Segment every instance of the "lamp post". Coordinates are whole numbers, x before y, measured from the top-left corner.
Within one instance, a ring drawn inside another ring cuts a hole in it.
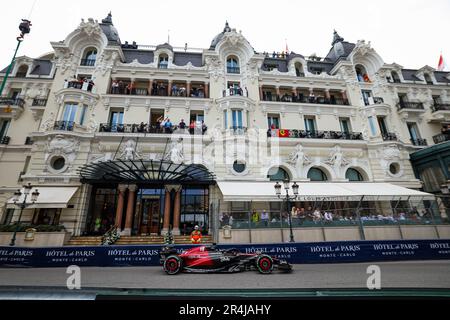
[[[26,19],[22,19],[22,21],[19,26],[19,30],[21,31],[20,35],[16,38],[17,40],[17,46],[13,57],[9,66],[8,67],[2,82],[0,86],[0,97],[2,96],[4,88],[5,88],[6,82],[8,78],[12,68],[15,62],[15,59],[21,43],[24,39],[25,34],[29,34],[30,32],[30,27],[32,26],[31,21],[30,21]]]
[[[288,212],[288,216],[290,229],[290,242],[293,243],[295,242],[294,237],[292,226],[292,219],[291,212],[289,209],[289,205],[288,205],[291,200],[293,200],[297,199],[299,192],[299,187],[295,181],[292,187],[293,195],[289,195],[290,184],[289,180],[285,179],[283,183],[283,186],[286,192],[286,195],[282,195],[282,186],[281,186],[278,181],[275,185],[275,191],[278,198],[284,200],[282,201],[286,201],[286,208]]]
[[[15,246],[16,236],[17,233],[20,226],[21,218],[22,218],[23,210],[36,202],[40,194],[37,189],[34,192],[30,193],[33,187],[30,183],[27,185],[23,186],[23,193],[19,190],[17,190],[14,194],[13,200],[14,204],[18,206],[21,210],[13,236],[11,240],[10,246]],[[27,199],[30,194],[31,193],[31,200],[31,204],[29,201],[27,204]],[[22,203],[18,203],[23,194],[24,196]]]

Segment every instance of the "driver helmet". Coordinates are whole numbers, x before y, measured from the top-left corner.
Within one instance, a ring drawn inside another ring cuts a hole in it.
[[[194,228],[195,230],[199,230],[199,226],[197,224]]]

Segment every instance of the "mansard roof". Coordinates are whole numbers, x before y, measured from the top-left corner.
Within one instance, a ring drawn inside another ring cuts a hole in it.
[[[222,39],[226,32],[231,32],[231,29],[228,23],[228,21],[227,20],[224,28],[222,32],[217,35],[216,36],[212,41],[210,46],[210,50],[214,50],[217,45]]]
[[[118,31],[117,30],[113,25],[111,11],[106,18],[101,21],[103,22],[99,24],[101,29],[107,38],[110,45],[120,45],[121,43]]]

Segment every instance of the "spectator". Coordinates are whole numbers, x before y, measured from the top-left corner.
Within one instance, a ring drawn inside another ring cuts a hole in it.
[[[196,125],[194,120],[191,120],[191,122],[189,126],[189,130],[190,134],[194,134]]]
[[[123,94],[125,89],[125,86],[123,81],[121,79],[118,84],[119,94]]]
[[[179,124],[179,129],[183,129],[182,130],[186,129],[186,125],[184,121],[184,120],[183,118]]]
[[[90,92],[92,92],[93,88],[95,85],[93,81],[94,80],[89,80],[88,83],[87,91]]]
[[[261,215],[261,220],[266,227],[268,226],[269,220],[269,215],[266,210],[263,210],[262,214]]]
[[[259,214],[255,211],[254,210],[251,218],[251,220],[253,223],[257,223],[260,221],[260,217]]]
[[[138,128],[138,132],[140,133],[144,133],[146,131],[145,128],[146,126],[142,121]]]
[[[177,96],[178,92],[178,88],[176,84],[173,84],[172,89],[172,96]]]
[[[119,82],[118,84],[117,80],[113,80],[112,85],[112,94],[119,94]]]
[[[322,220],[322,215],[319,209],[316,209],[313,214],[313,220],[316,224]]]
[[[325,223],[332,223],[333,221],[333,217],[332,213],[328,211],[327,213],[326,211],[324,217]]]
[[[201,124],[202,128],[202,134],[204,135],[206,133],[207,129],[207,127],[203,120],[202,121],[202,126]]]
[[[169,120],[171,119],[167,119],[167,120],[164,125],[165,131],[165,133],[171,134],[172,133],[172,129],[173,125],[171,121]]]
[[[226,213],[224,213],[222,217],[222,226],[226,226],[230,224],[229,223],[230,218],[228,214]]]
[[[309,96],[309,103],[314,103],[316,102],[316,98],[314,92],[311,92]]]

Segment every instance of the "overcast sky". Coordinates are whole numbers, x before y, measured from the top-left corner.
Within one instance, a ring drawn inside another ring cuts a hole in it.
[[[12,57],[15,48],[20,18],[31,18],[33,26],[19,52],[19,56],[37,57],[52,50],[49,42],[62,40],[79,25],[81,18],[103,19],[110,10],[122,41],[135,41],[139,44],[160,44],[167,41],[168,30],[170,30],[170,43],[174,46],[184,47],[185,43],[194,48],[208,48],[213,37],[223,30],[225,20],[229,21],[231,27],[241,31],[257,52],[283,51],[286,38],[290,50],[305,55],[315,54],[324,57],[330,49],[334,27],[348,42],[355,42],[360,39],[369,40],[386,63],[395,62],[407,68],[419,68],[427,64],[436,69],[441,50],[446,64],[450,67],[450,43],[448,35],[450,28],[450,0],[329,0],[313,1],[287,0],[279,1],[273,0],[239,1],[195,0],[140,1],[134,0],[81,0],[71,1],[37,0],[30,16],[34,0],[0,1],[0,20],[2,25],[0,59],[1,67],[6,66]]]

